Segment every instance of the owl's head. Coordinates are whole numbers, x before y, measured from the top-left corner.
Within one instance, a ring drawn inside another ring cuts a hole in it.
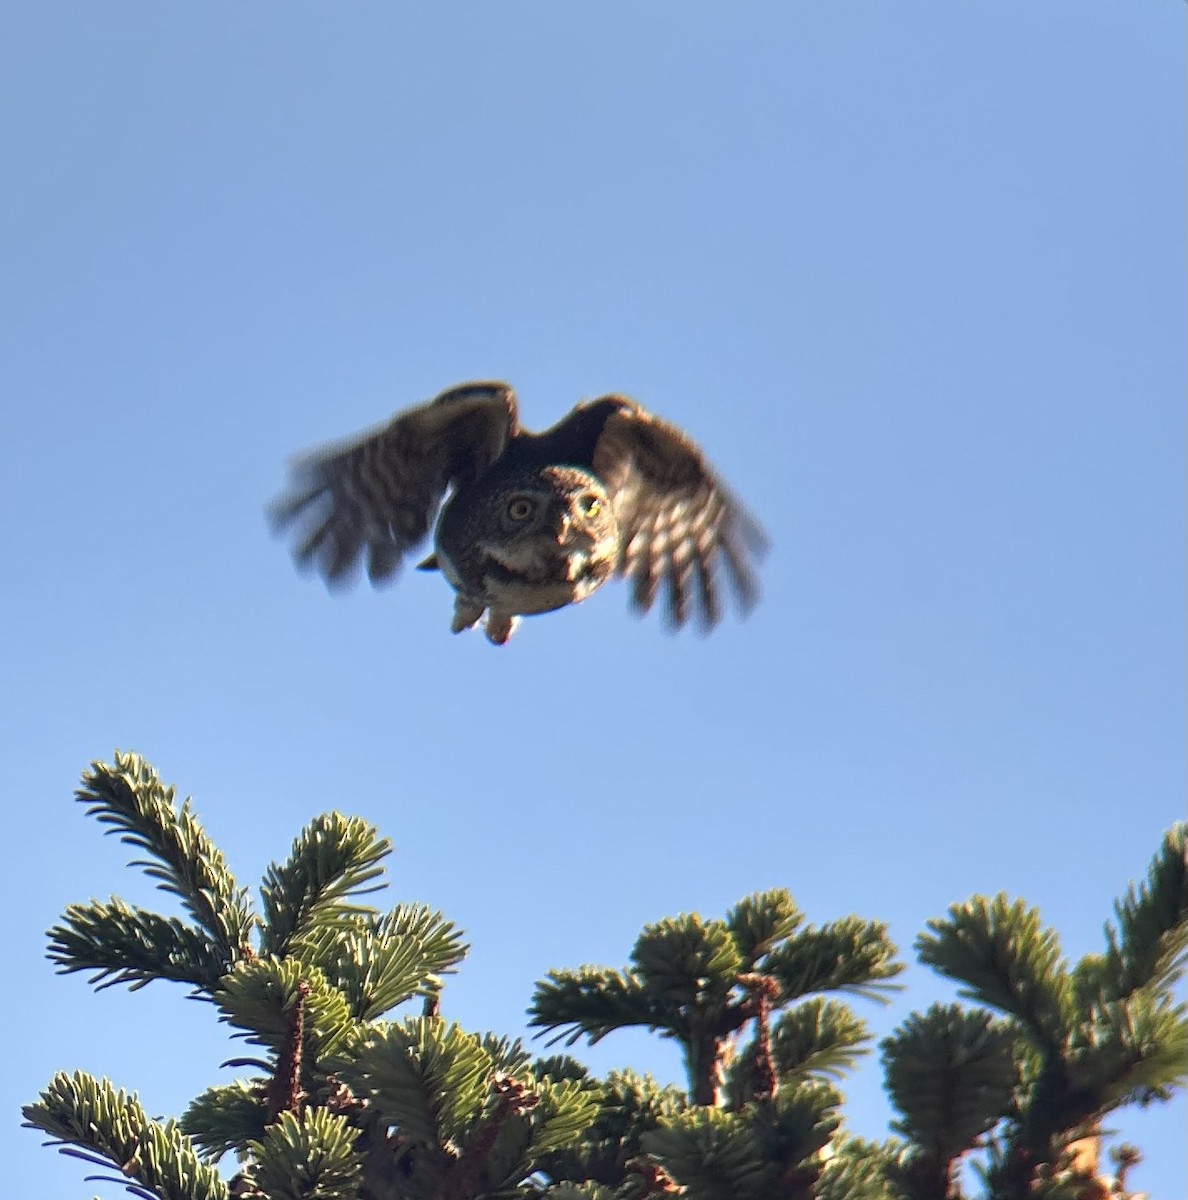
[[[577,468],[564,466],[547,466],[537,471],[517,473],[502,480],[489,498],[488,521],[498,523],[498,535],[493,542],[507,546],[535,542],[560,548],[591,545],[617,536],[617,525],[611,503],[601,482],[589,473]]]
[[[443,513],[438,532],[438,558],[454,586],[517,612],[541,612],[583,599],[613,575],[617,559],[618,527],[613,508],[602,482],[588,472],[575,467],[555,465],[503,473],[493,472],[474,490],[454,498]]]
[[[589,567],[610,557],[612,565],[619,532],[612,505],[601,482],[585,471],[568,466],[549,466],[533,472],[518,473],[503,480],[491,496],[482,533],[476,540],[477,546],[510,571],[540,582],[562,578],[572,581],[588,573]]]

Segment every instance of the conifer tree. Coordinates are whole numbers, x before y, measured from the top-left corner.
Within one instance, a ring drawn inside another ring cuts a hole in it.
[[[864,1051],[868,1037],[864,1024],[845,1004],[816,995],[840,990],[880,1000],[901,968],[883,924],[850,917],[819,927],[808,926],[787,890],[777,889],[745,898],[720,920],[685,914],[647,927],[636,942],[628,969],[587,968],[553,972],[537,988],[530,1011],[531,1023],[572,1043],[583,1036],[595,1043],[617,1028],[640,1025],[678,1042],[688,1075],[689,1094],[655,1124],[637,1120],[621,1135],[627,1162],[642,1154],[662,1169],[665,1180],[698,1196],[730,1196],[742,1200],[813,1195],[840,1123],[840,1094],[824,1080],[838,1078]],[[602,1100],[613,1115],[623,1100],[613,1093]],[[737,1040],[746,1027],[754,1034],[739,1053]],[[554,1179],[565,1174],[553,1163]]]
[[[89,812],[145,855],[137,863],[180,903],[182,916],[168,917],[113,900],[70,906],[50,935],[49,956],[63,972],[88,971],[97,987],[173,980],[208,1000],[255,1053],[230,1061],[246,1077],[207,1089],[176,1122],[150,1120],[134,1095],[82,1072],[60,1073],[24,1112],[26,1121],[136,1195],[164,1200],[444,1200],[544,1196],[557,1200],[632,1200],[667,1195],[712,1200],[963,1200],[964,1162],[980,1166],[984,1200],[1087,1200],[1124,1192],[1137,1150],[1119,1147],[1113,1180],[1103,1175],[1098,1159],[1105,1117],[1125,1104],[1165,1101],[1188,1077],[1188,1023],[1174,993],[1188,949],[1188,839],[1183,825],[1169,831],[1143,882],[1118,900],[1102,953],[1068,965],[1052,932],[1021,902],[975,897],[932,923],[915,945],[921,960],[957,983],[975,1006],[939,1005],[908,1017],[880,1048],[898,1135],[878,1144],[845,1133],[837,1084],[870,1045],[864,1022],[832,992],[885,1001],[901,968],[883,925],[851,916],[813,927],[782,888],[747,897],[720,919],[687,914],[645,927],[624,969],[557,970],[537,985],[529,1019],[551,1039],[598,1041],[620,1027],[641,1026],[677,1042],[685,1058],[687,1091],[623,1069],[600,1080],[567,1054],[535,1059],[518,1041],[466,1031],[438,1015],[444,982],[467,953],[461,934],[443,915],[415,903],[380,912],[364,900],[380,888],[389,844],[364,822],[332,813],[310,822],[283,860],[267,868],[256,906],[194,815],[137,755],[117,753],[114,764],[93,764],[77,796]],[[411,1003],[420,1015],[391,1015]]]
[[[1182,823],[1166,834],[1144,881],[1115,903],[1115,919],[1105,925],[1106,949],[1070,965],[1061,955],[1058,934],[1042,925],[1038,911],[1003,895],[974,898],[931,923],[915,944],[920,960],[961,985],[961,994],[983,1006],[975,1010],[936,1006],[904,1023],[882,1046],[887,1085],[912,1147],[896,1174],[914,1196],[957,1196],[955,1169],[963,1155],[984,1144],[988,1161],[983,1173],[988,1196],[996,1200],[1087,1194],[1076,1189],[1098,1175],[1102,1119],[1123,1106],[1166,1101],[1188,1076],[1188,1022],[1174,989],[1184,970],[1188,936],[1188,829]],[[1133,1165],[1133,1154],[1124,1153],[1119,1166]]]
[[[286,860],[268,867],[257,912],[186,803],[177,809],[173,792],[138,755],[117,753],[114,765],[93,764],[78,795],[89,811],[148,856],[140,865],[180,901],[188,922],[133,908],[118,899],[71,906],[50,935],[50,957],[65,971],[89,971],[100,986],[124,983],[135,989],[158,979],[180,981],[215,1004],[222,1018],[261,1053],[231,1062],[255,1074],[232,1084],[213,1087],[195,1099],[178,1123],[150,1121],[133,1096],[82,1073],[59,1074],[25,1113],[26,1120],[99,1166],[114,1168],[131,1192],[165,1200],[221,1200],[232,1195],[280,1200],[393,1200],[513,1195],[543,1154],[570,1143],[594,1115],[594,1101],[574,1080],[535,1075],[519,1043],[468,1032],[432,1014],[388,1020],[391,1009],[419,998],[431,1014],[445,975],[455,969],[467,949],[453,923],[423,905],[400,905],[382,914],[360,900],[377,886],[390,845],[367,823],[335,813],[316,819],[297,837]],[[229,1185],[211,1165],[231,1151],[243,1167]]]

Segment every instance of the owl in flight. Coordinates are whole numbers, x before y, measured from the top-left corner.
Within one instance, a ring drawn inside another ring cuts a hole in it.
[[[758,599],[754,563],[766,545],[763,532],[717,478],[696,445],[681,431],[619,394],[581,403],[551,429],[534,435],[520,427],[515,392],[504,382],[475,382],[454,387],[344,444],[316,451],[295,464],[291,488],[270,510],[276,529],[298,528],[294,555],[300,566],[315,568],[331,586],[351,581],[362,558],[373,585],[390,581],[436,519],[433,552],[418,567],[442,572],[456,593],[452,631],[474,627],[483,617],[487,639],[504,645],[521,615],[544,613],[584,600],[614,575],[630,580],[635,608],[647,612],[663,588],[669,623],[682,627],[694,614],[707,630],[721,618],[719,576],[724,573],[744,613]]]

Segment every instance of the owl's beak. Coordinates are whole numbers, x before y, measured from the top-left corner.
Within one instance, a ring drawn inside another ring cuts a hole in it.
[[[566,545],[570,541],[571,517],[568,512],[561,510],[555,516],[553,522],[553,531],[558,545]]]

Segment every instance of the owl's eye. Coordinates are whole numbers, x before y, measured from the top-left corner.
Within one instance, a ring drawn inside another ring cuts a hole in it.
[[[533,513],[535,506],[531,500],[521,497],[510,500],[506,509],[507,516],[513,521],[520,522],[529,518]]]
[[[602,511],[602,503],[599,498],[591,494],[587,494],[580,499],[580,507],[585,515],[591,517],[595,517]]]

